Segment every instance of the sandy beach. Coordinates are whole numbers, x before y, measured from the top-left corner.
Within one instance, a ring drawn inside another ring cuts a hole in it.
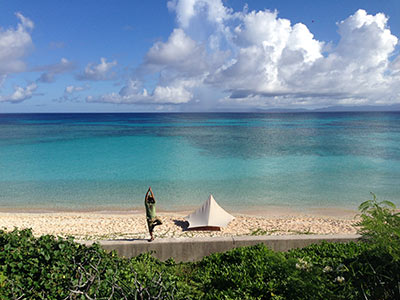
[[[159,238],[176,237],[174,238],[195,237],[229,236],[252,235],[323,234],[355,234],[357,229],[353,226],[357,219],[355,212],[340,213],[332,210],[321,210],[310,213],[296,213],[288,211],[281,211],[277,213],[257,212],[233,213],[235,219],[225,228],[220,231],[193,231],[187,230],[187,223],[184,218],[189,212],[184,211],[178,212],[161,212],[157,214],[164,224],[155,228],[155,237]],[[34,235],[37,236],[49,234],[63,237],[72,236],[77,240],[94,240],[145,239],[149,238],[144,212],[117,212],[0,212],[0,228],[9,231],[15,229],[32,228]]]

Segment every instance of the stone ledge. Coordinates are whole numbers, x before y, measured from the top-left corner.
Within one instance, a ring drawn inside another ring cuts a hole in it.
[[[154,256],[163,261],[172,258],[177,262],[188,261],[197,261],[204,257],[213,253],[224,252],[237,247],[250,246],[262,243],[275,251],[287,251],[291,249],[304,247],[311,244],[320,243],[324,241],[331,242],[347,242],[359,240],[360,235],[284,235],[282,236],[243,236],[221,237],[193,238],[169,238],[157,239],[152,242],[142,239],[132,239],[100,241],[99,243],[104,249],[109,251],[114,250],[121,256],[130,258],[146,252],[153,252]],[[83,244],[89,245],[94,242],[83,242]]]

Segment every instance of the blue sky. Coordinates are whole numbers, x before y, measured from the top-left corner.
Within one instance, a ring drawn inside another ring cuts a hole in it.
[[[41,1],[0,1],[0,112],[27,112],[184,111],[243,111],[273,108],[316,108],[334,105],[390,105],[400,103],[400,2],[396,0],[380,1],[248,1],[231,0],[117,1]]]

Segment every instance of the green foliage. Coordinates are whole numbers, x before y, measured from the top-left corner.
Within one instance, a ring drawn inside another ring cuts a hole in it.
[[[378,202],[375,194],[371,193],[374,199],[363,202],[359,207],[361,214],[360,216],[361,220],[355,225],[359,227],[359,232],[365,241],[369,242],[375,246],[386,249],[395,260],[400,260],[400,213],[396,211],[396,207],[391,201],[384,201]]]
[[[285,261],[283,254],[274,252],[261,245],[248,248],[239,248],[223,253],[217,253],[205,258],[195,265],[196,273],[194,276],[196,280],[200,282],[205,294],[205,299],[256,299],[265,295],[274,293],[279,287],[275,284],[281,281],[281,276],[285,274],[288,267]],[[273,279],[269,284],[265,284],[269,279]]]
[[[314,267],[323,271],[325,279],[329,278],[330,287],[335,293],[334,299],[400,299],[400,261],[393,261],[393,257],[383,248],[379,248],[375,247],[371,244],[362,242],[355,243],[353,242],[345,244],[337,243],[325,243],[294,250],[288,252],[288,256],[312,262]],[[338,277],[344,278],[342,282],[338,287],[337,282]]]
[[[75,243],[70,239],[55,238],[47,235],[36,239],[32,234],[31,230],[15,230],[9,233],[0,230],[0,299],[88,299],[92,298],[119,299],[152,299],[156,297],[163,299],[185,299],[186,294],[197,295],[195,291],[189,292],[192,288],[184,279],[179,276],[178,267],[172,260],[167,263],[162,263],[148,254],[141,255],[130,260],[118,257],[115,252],[108,253],[95,244],[90,247]]]
[[[354,288],[360,296],[360,299],[400,299],[400,260],[394,260],[392,255],[388,252],[386,248],[369,247],[353,259],[346,260],[345,263],[349,269],[349,280]]]
[[[360,205],[361,220],[358,224],[364,242],[352,243],[322,243],[284,253],[275,252],[262,245],[250,247],[237,248],[227,252],[214,254],[204,258],[200,262],[176,264],[172,259],[161,262],[148,253],[129,259],[118,257],[115,252],[106,252],[97,244],[87,247],[67,239],[45,236],[35,238],[30,230],[15,230],[8,233],[0,230],[0,299],[259,299],[300,299],[380,299],[385,300],[400,299],[400,231],[400,217],[394,205],[387,201],[378,202],[374,194],[372,199]],[[253,234],[257,235],[261,232],[256,230]]]
[[[176,264],[172,259],[162,263],[148,253],[129,259],[118,257],[115,252],[108,253],[95,244],[89,247],[75,243],[71,240],[46,236],[34,238],[30,230],[15,230],[9,233],[0,231],[0,299],[157,299],[359,299],[400,299],[400,265],[385,248],[379,248],[367,243],[324,243],[290,251],[286,253],[275,252],[262,245],[234,249],[225,253],[213,254],[196,263]]]
[[[337,292],[343,285],[334,280],[341,274],[341,268],[327,274],[323,269],[327,266],[323,263],[316,263],[319,259],[318,254],[310,255],[311,252],[317,253],[321,249],[320,254],[324,254],[327,259],[330,255],[324,252],[331,249],[312,248],[310,247],[302,252],[292,251],[288,253],[280,253],[269,250],[264,244],[251,247],[239,248],[220,254],[214,254],[205,258],[196,265],[197,274],[195,278],[202,283],[206,299],[352,299],[345,296],[350,293],[343,292],[337,296]],[[358,246],[352,245],[353,248]]]
[[[368,244],[360,242],[356,243],[325,243],[310,246],[302,249],[291,250],[287,253],[281,253],[270,250],[264,245],[249,247],[237,248],[227,252],[214,254],[206,257],[201,261],[192,265],[193,269],[193,279],[200,284],[204,294],[202,299],[351,299],[400,299],[399,289],[400,285],[400,263],[390,263],[390,254],[382,251],[379,252]]]
[[[265,235],[271,234],[276,232],[280,232],[280,230],[272,230],[268,231],[260,228],[257,228],[250,233],[250,235],[254,236]],[[312,232],[311,232],[310,228],[307,230],[302,231],[294,230],[288,230],[285,232],[297,234],[309,235],[316,234]]]

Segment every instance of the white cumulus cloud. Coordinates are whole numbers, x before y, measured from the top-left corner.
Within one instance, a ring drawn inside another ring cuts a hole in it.
[[[191,20],[197,16],[203,11],[207,11],[206,16],[208,21],[214,23],[223,23],[223,21],[230,18],[232,11],[228,8],[223,5],[222,1],[218,0],[193,0],[179,1],[173,0],[175,1],[168,1],[167,5],[169,9],[175,11],[177,16],[177,20],[181,27],[185,28],[189,27]]]
[[[0,96],[0,102],[5,102],[18,103],[28,99],[32,97],[37,87],[36,83],[32,83],[25,87],[26,88],[19,86],[15,86],[14,89],[14,93],[10,95],[2,96]]]
[[[34,26],[33,22],[29,19],[25,17],[20,13],[15,13],[20,22],[16,28],[12,28],[4,29],[0,27],[0,75],[15,73],[24,71],[27,68],[23,60],[23,59],[29,49],[33,47],[31,35],[31,31]]]
[[[366,104],[390,104],[400,102],[400,57],[393,57],[398,38],[392,34],[388,25],[388,18],[382,13],[372,15],[361,9],[344,20],[332,25],[338,27],[339,41],[336,45],[329,41],[317,40],[307,26],[301,23],[292,24],[290,20],[279,17],[278,12],[269,10],[253,11],[244,10],[236,12],[225,6],[221,0],[176,0],[168,2],[168,8],[176,13],[177,26],[166,41],[156,42],[148,51],[136,73],[120,91],[101,96],[93,96],[88,101],[120,103],[173,103],[178,104],[211,100],[199,99],[197,95],[213,95],[215,106],[226,105],[238,105],[250,107],[275,107],[279,106],[316,107],[341,104],[345,105]],[[155,75],[159,78],[156,83],[147,84],[145,75]]]
[[[61,103],[64,102],[81,102],[82,100],[77,93],[86,90],[90,88],[88,85],[82,86],[69,85],[65,87],[63,95],[55,99],[52,100],[55,102]]]
[[[37,81],[45,83],[51,83],[55,81],[55,76],[59,74],[60,74],[73,70],[75,67],[74,63],[65,58],[62,58],[59,63],[48,65],[33,68],[33,71],[38,71],[43,72]]]
[[[91,80],[95,81],[106,80],[112,79],[115,75],[115,73],[111,72],[111,69],[117,65],[117,61],[108,62],[105,60],[107,59],[102,57],[100,60],[100,64],[90,63],[86,66],[84,72],[78,75],[76,79],[83,80]]]
[[[70,85],[65,88],[65,93],[71,94],[72,93],[82,91],[86,89],[86,88],[87,87],[79,86]]]
[[[193,73],[203,72],[206,67],[205,60],[205,50],[203,46],[197,43],[185,34],[185,32],[181,29],[175,29],[171,34],[167,42],[157,42],[150,49],[146,55],[144,67],[151,71],[159,71],[167,68],[174,69],[178,71],[192,74]]]
[[[128,81],[127,85],[122,88],[119,93],[112,93],[100,96],[88,96],[86,99],[87,102],[98,102],[120,104],[171,104],[173,105],[186,103],[192,99],[193,94],[187,89],[193,87],[194,82],[177,80],[167,86],[157,85],[154,89],[152,93],[149,93],[146,88],[142,88],[142,82],[132,79]]]

